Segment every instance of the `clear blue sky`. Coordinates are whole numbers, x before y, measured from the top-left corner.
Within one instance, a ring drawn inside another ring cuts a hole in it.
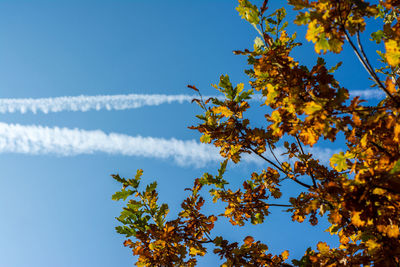
[[[122,1],[75,0],[61,1],[38,1],[2,0],[0,4],[0,98],[32,98],[85,95],[146,94],[192,94],[185,86],[193,83],[205,94],[215,94],[209,85],[218,81],[219,74],[229,74],[235,82],[248,81],[243,71],[246,67],[246,58],[232,55],[233,50],[251,48],[256,32],[235,12],[236,1]],[[205,171],[216,171],[218,163],[210,164],[205,168],[177,165],[174,161],[159,159],[98,153],[65,157],[52,154],[30,155],[14,153],[1,153],[0,158],[1,167],[0,184],[0,267],[115,267],[132,266],[134,259],[129,250],[122,245],[124,238],[114,231],[122,204],[111,201],[111,196],[120,186],[109,176],[115,172],[128,177],[133,176],[138,168],[144,169],[144,181],[158,180],[161,201],[170,204],[171,214],[178,212],[180,203],[185,197],[183,190]],[[194,115],[201,112],[196,106],[187,103],[146,107],[121,111],[62,112],[45,114],[2,114],[0,122],[94,130],[99,129],[107,133],[113,132],[134,136],[173,138],[184,140],[199,139],[199,134],[186,128],[196,123]],[[241,228],[224,227],[224,219],[217,227],[218,234],[223,233],[233,241],[240,241],[246,236],[252,234],[266,242],[274,254],[289,248],[292,257],[301,257],[308,246],[315,246],[319,239],[331,238],[321,230],[327,225],[312,227],[307,224],[292,223],[288,215],[275,208],[263,226]],[[349,89],[363,89],[369,86],[365,73],[347,46],[346,51],[339,56],[326,55],[331,66],[344,59],[344,65],[337,77]],[[259,166],[250,163],[228,169],[227,177],[234,180],[247,179],[253,170],[260,170]],[[313,46],[306,44],[294,53],[307,66],[315,61]],[[200,266],[214,266],[220,262],[214,255],[200,261]],[[290,31],[297,31],[304,43],[304,29],[291,24]],[[271,1],[271,8],[280,7],[281,1]],[[295,186],[284,186],[290,191],[296,191]]]

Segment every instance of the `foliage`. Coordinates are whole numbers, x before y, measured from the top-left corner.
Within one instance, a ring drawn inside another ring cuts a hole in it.
[[[315,53],[341,53],[344,42],[348,42],[372,80],[374,86],[384,91],[387,97],[376,105],[369,105],[358,97],[350,98],[348,90],[340,85],[333,74],[340,64],[329,69],[321,57],[312,68],[302,65],[289,55],[299,44],[295,35],[289,35],[285,29],[288,24],[285,20],[286,11],[282,8],[266,16],[267,0],[259,8],[246,0],[239,0],[238,13],[260,32],[252,50],[235,51],[236,54],[246,55],[251,69],[246,71],[251,80],[249,90],[245,90],[244,84],[233,85],[227,75],[221,76],[219,84],[214,86],[225,98],[194,99],[204,111],[199,124],[191,127],[202,133],[201,142],[214,144],[226,160],[222,163],[217,175],[205,174],[195,181],[176,220],[166,221],[168,206],[157,204],[156,183],[151,184],[142,192],[138,191],[141,170],[135,179],[114,178],[123,184],[123,189],[112,197],[116,200],[132,197],[118,219],[123,225],[116,228],[118,232],[132,238],[124,242],[138,257],[137,265],[156,266],[195,265],[197,256],[204,256],[211,245],[224,262],[223,266],[292,266],[287,261],[289,254],[287,250],[278,255],[268,254],[267,246],[249,236],[240,243],[230,243],[222,237],[210,237],[217,217],[227,217],[232,225],[261,224],[266,220],[272,206],[286,206],[293,220],[301,223],[307,219],[313,225],[319,224],[317,215],[325,216],[331,225],[327,230],[338,237],[340,244],[336,249],[323,242],[316,243],[316,251],[309,248],[301,259],[292,261],[293,266],[400,266],[400,242],[399,238],[400,216],[400,96],[399,92],[400,34],[400,0],[383,0],[377,5],[361,0],[288,0],[298,13],[294,23],[308,26],[306,39],[314,43]],[[254,154],[265,160],[268,167],[259,173],[254,172],[236,192],[227,188],[228,181],[223,178],[228,161],[239,162],[243,154]],[[314,146],[321,138],[334,142],[339,135],[345,137],[345,151],[332,156],[327,167],[305,148]],[[360,35],[373,18],[380,29],[371,35],[371,41],[384,46],[385,52],[378,51],[379,67],[373,68],[364,51]],[[246,116],[254,90],[262,94],[266,121],[265,127],[253,127]],[[206,216],[200,211],[205,202],[199,192],[207,185],[214,202],[226,203],[224,213]],[[294,182],[304,189],[299,195],[291,197],[289,203],[279,204],[270,203],[271,198],[277,199],[281,197],[280,185],[284,180]],[[278,143],[284,143],[286,160],[282,161],[274,154]],[[267,150],[274,156],[271,160],[264,155]]]

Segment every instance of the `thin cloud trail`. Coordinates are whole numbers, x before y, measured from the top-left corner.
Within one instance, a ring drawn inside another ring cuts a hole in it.
[[[53,128],[38,126],[25,126],[17,124],[8,124],[0,122],[0,153],[17,153],[38,155],[41,154],[50,154],[64,156],[72,156],[82,154],[106,153],[111,154],[172,160],[179,165],[191,165],[197,167],[201,167],[211,162],[221,160],[218,150],[212,146],[199,143],[193,140],[184,141],[175,139],[156,138],[137,136],[135,137],[122,134],[113,133],[107,134],[100,130],[90,131],[80,130],[82,129]]]
[[[18,124],[8,124],[0,122],[0,153],[16,153],[38,155],[46,154],[64,156],[71,156],[85,154],[103,153],[116,155],[133,156],[170,160],[181,166],[187,166],[202,167],[212,163],[219,162],[223,159],[219,154],[219,150],[213,146],[199,143],[194,140],[182,140],[136,136],[136,137],[115,133],[108,134],[100,130],[88,131],[80,129],[72,129],[55,127],[53,128],[33,125],[29,126],[25,126]],[[325,162],[335,151],[328,149],[320,149],[314,148],[313,152]],[[253,155],[244,155],[243,162],[250,163],[254,163],[261,166],[266,163],[259,158]],[[277,154],[283,154],[283,148],[278,148]],[[264,155],[270,158],[272,155]]]
[[[125,95],[119,95],[75,96],[68,96],[49,98],[19,98],[0,99],[0,113],[11,113],[16,112],[25,113],[29,111],[34,113],[41,112],[45,113],[67,111],[79,111],[84,112],[92,110],[100,110],[104,109],[109,110],[120,110],[140,108],[146,106],[157,106],[162,104],[183,103],[190,103],[197,95],[184,95],[146,94],[129,94]]]
[[[190,103],[193,98],[198,98],[198,95],[189,95],[181,94],[177,95],[155,94],[128,94],[124,95],[107,95],[87,96],[83,95],[79,96],[68,96],[49,98],[0,98],[0,113],[13,113],[18,112],[23,114],[29,111],[33,113],[42,112],[46,114],[51,112],[74,111],[84,112],[94,110],[98,111],[103,109],[108,110],[123,110],[140,108],[146,106],[157,106],[163,104],[177,104]],[[351,96],[360,96],[367,99],[379,99],[385,96],[382,91],[374,89],[358,90],[350,91]],[[251,101],[261,102],[263,97],[259,94],[255,94]],[[204,96],[204,99],[211,97],[217,96]]]

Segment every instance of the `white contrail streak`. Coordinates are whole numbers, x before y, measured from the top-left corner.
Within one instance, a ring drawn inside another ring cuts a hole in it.
[[[38,126],[25,126],[17,124],[8,124],[0,122],[0,153],[17,153],[38,155],[41,154],[48,154],[64,156],[72,156],[82,154],[104,153],[111,154],[152,158],[168,160],[172,160],[179,165],[201,167],[211,163],[219,162],[223,159],[219,154],[219,150],[213,146],[199,143],[193,140],[182,141],[184,140],[147,137],[135,136],[137,137],[114,133],[107,134],[100,130],[88,131],[79,129],[53,128]],[[324,163],[328,162],[331,155],[339,151],[329,149],[313,148],[309,150]],[[247,163],[251,162],[260,165],[267,164],[261,158],[251,155],[244,155],[242,160]],[[280,155],[285,151],[279,146],[275,152],[281,160],[286,159]],[[270,154],[265,156],[272,158]]]
[[[82,129],[53,128],[38,126],[25,126],[17,124],[12,124],[0,123],[0,153],[5,153],[9,152],[13,153],[34,154],[49,154],[65,156],[70,156],[82,154],[92,154],[98,152],[130,156],[147,157],[162,159],[173,160],[180,165],[192,165],[199,167],[211,162],[219,161],[221,157],[215,147],[199,143],[193,140],[184,141],[175,139],[170,139],[146,137],[138,136],[134,137],[122,134],[113,133],[107,134],[100,130],[90,131],[80,130]]]
[[[25,113],[29,111],[34,113],[41,112],[46,114],[50,112],[73,111],[79,111],[84,112],[92,110],[100,110],[104,109],[109,110],[120,110],[140,108],[146,106],[157,106],[162,104],[183,103],[190,103],[193,98],[198,98],[198,95],[186,95],[182,94],[178,95],[152,94],[128,94],[126,95],[121,95],[73,96],[68,96],[49,98],[6,98],[0,99],[0,113],[15,113],[13,112]],[[360,96],[367,99],[378,99],[384,97],[384,94],[380,90],[372,89],[366,90],[354,90],[349,92],[353,96]],[[253,96],[253,101],[262,101],[262,97],[259,93]],[[212,96],[204,96],[205,99]]]
[[[77,96],[68,96],[49,98],[42,98],[0,99],[0,113],[10,113],[17,112],[24,113],[28,111],[35,113],[39,111],[45,113],[67,111],[80,111],[99,110],[103,109],[110,110],[122,110],[139,108],[145,106],[155,106],[167,103],[180,103],[191,102],[193,98],[198,97],[195,95],[181,95],[147,94],[129,94],[125,95],[119,95]]]

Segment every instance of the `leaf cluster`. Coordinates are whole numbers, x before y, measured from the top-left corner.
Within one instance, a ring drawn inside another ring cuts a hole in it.
[[[329,223],[328,232],[338,237],[339,247],[332,247],[322,241],[317,244],[315,250],[309,248],[301,259],[291,261],[294,266],[398,266],[400,262],[400,102],[399,86],[400,42],[399,1],[383,0],[376,4],[361,0],[288,0],[298,14],[294,23],[308,26],[306,38],[315,44],[315,53],[340,53],[345,42],[349,43],[361,64],[370,76],[372,84],[384,92],[387,97],[374,106],[357,96],[350,99],[349,91],[336,80],[334,75],[341,62],[330,68],[321,56],[313,67],[307,67],[291,56],[294,49],[301,44],[296,41],[296,34],[288,35],[285,9],[279,9],[268,14],[268,0],[258,7],[247,0],[239,0],[238,14],[253,26],[259,34],[252,50],[235,51],[235,54],[246,56],[250,67],[246,72],[250,78],[250,83],[233,85],[228,75],[222,75],[215,87],[222,95],[204,100],[196,87],[188,86],[199,93],[199,98],[194,100],[204,113],[197,116],[199,123],[191,128],[201,132],[201,142],[210,143],[219,148],[224,160],[216,175],[206,173],[194,182],[189,195],[182,204],[182,210],[177,219],[166,221],[168,208],[165,204],[157,205],[156,183],[151,184],[142,192],[138,191],[141,171],[134,180],[114,176],[124,187],[112,197],[117,200],[132,197],[118,219],[122,224],[117,230],[128,237],[135,237],[136,243],[129,239],[125,242],[139,258],[138,264],[150,266],[196,265],[196,256],[203,256],[208,252],[205,244],[214,245],[214,252],[224,260],[224,266],[287,266],[288,250],[279,255],[268,254],[266,245],[249,236],[244,238],[243,243],[231,242],[220,236],[212,238],[212,231],[217,217],[226,218],[234,228],[248,223],[261,225],[269,216],[271,207],[285,207],[293,221],[301,223],[307,220],[312,225],[317,225],[323,216]],[[228,162],[239,163],[246,154],[253,154],[265,162],[266,167],[258,173],[254,172],[248,179],[244,178],[239,188],[231,186],[225,174]],[[364,50],[360,36],[373,18],[380,29],[371,35],[371,41],[383,47],[386,52],[378,52],[380,59],[378,69],[373,66]],[[345,138],[342,152],[332,155],[327,165],[310,149],[322,140],[336,142],[339,135]],[[266,117],[263,127],[253,127],[248,111],[255,91],[261,94]],[[200,211],[205,202],[199,191],[208,186],[213,201],[223,203],[223,211],[217,215],[205,215]],[[281,192],[281,185],[288,182],[294,183],[301,188],[302,193]],[[287,203],[276,203],[283,193],[290,195]]]

